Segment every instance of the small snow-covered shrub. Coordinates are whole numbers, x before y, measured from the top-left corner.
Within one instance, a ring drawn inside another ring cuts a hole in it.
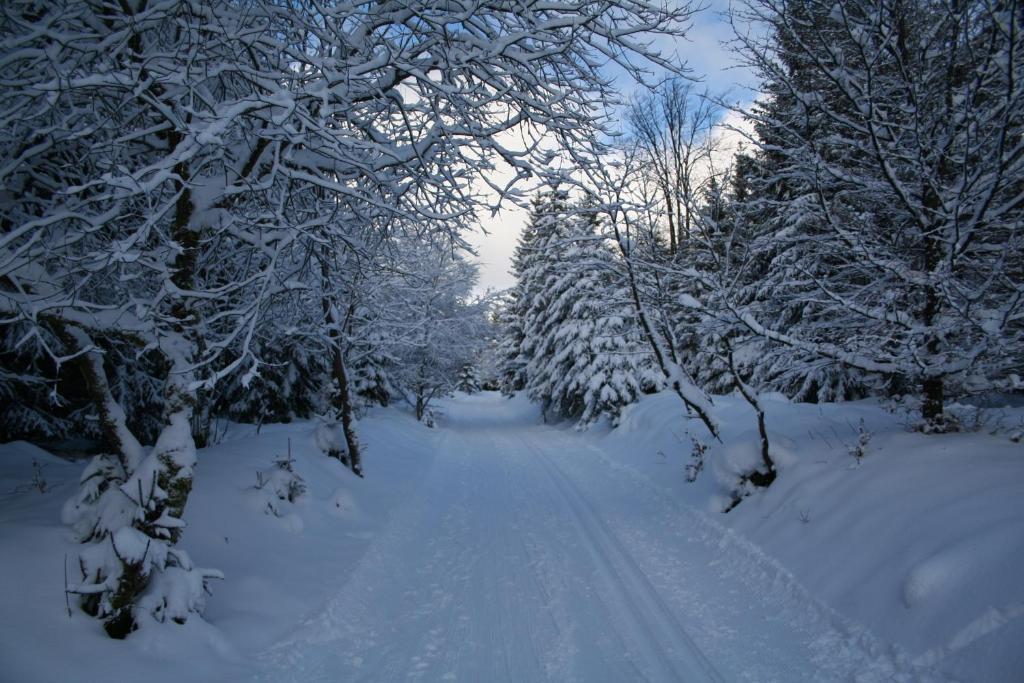
[[[858,424],[857,433],[857,441],[848,449],[851,456],[859,463],[867,453],[872,435],[872,433],[866,429],[863,417]]]
[[[32,463],[33,469],[33,477],[29,483],[31,487],[38,491],[41,494],[45,494],[49,489],[49,485],[46,479],[43,470],[48,466],[45,464],[40,464],[37,460],[33,459]]]
[[[108,629],[131,631],[141,617],[150,617],[159,623],[169,618],[182,625],[191,613],[202,613],[210,579],[224,579],[218,570],[196,568],[185,551],[158,540],[130,526],[123,526],[101,541],[87,545],[80,554],[79,566],[83,579],[82,583],[69,587],[68,591],[82,596],[82,607],[89,614],[106,618]],[[137,593],[143,593],[133,608],[132,601]]]
[[[40,463],[37,459],[33,458],[32,463],[32,475],[30,479],[24,483],[16,486],[10,493],[19,493],[27,491],[34,490],[41,494],[44,494],[51,490],[50,484],[46,478],[44,471],[48,465],[44,463]]]
[[[932,417],[928,419],[921,419],[913,424],[913,430],[925,434],[940,434],[953,433],[963,431],[963,423],[955,416],[946,411],[940,415]]]
[[[158,461],[151,455],[128,477],[123,462],[112,454],[102,454],[93,458],[83,473],[77,494],[66,502],[62,511],[62,521],[71,527],[78,540],[84,544],[78,558],[79,582],[68,586],[67,593],[79,595],[82,611],[102,619],[110,637],[123,638],[136,628],[141,617],[163,622],[168,614],[176,623],[183,623],[190,612],[201,612],[203,606],[202,593],[207,590],[209,580],[223,577],[219,571],[195,568],[187,553],[175,547],[174,542],[185,524],[164,505],[169,493],[159,486]],[[154,449],[157,458],[164,454],[159,443]],[[169,489],[174,489],[175,481],[170,479]]]
[[[335,422],[322,417],[318,422],[313,436],[316,447],[329,457],[337,459],[346,467],[350,466],[346,448],[339,432],[339,425]]]
[[[691,437],[693,447],[691,453],[691,461],[685,466],[686,477],[686,481],[691,483],[695,482],[700,473],[703,470],[705,457],[708,446],[695,437]]]
[[[162,623],[169,619],[178,624],[184,624],[190,613],[202,613],[205,608],[205,596],[210,593],[208,586],[210,580],[225,578],[220,571],[195,568],[187,554],[183,550],[173,549],[174,565],[168,564],[150,582],[139,602],[142,613],[151,615],[155,621]]]
[[[289,454],[274,460],[272,468],[266,471],[258,471],[256,489],[265,493],[265,512],[281,518],[288,513],[288,507],[295,502],[307,490],[303,479],[294,470],[294,460],[291,456],[289,444]]]

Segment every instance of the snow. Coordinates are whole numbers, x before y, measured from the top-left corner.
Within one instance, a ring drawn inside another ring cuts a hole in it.
[[[436,429],[428,429],[398,408],[373,410],[360,421],[367,477],[362,481],[320,450],[323,433],[316,420],[260,427],[231,424],[220,443],[199,451],[180,550],[225,574],[208,597],[201,593],[203,571],[172,568],[146,596],[163,600],[166,625],[147,618],[125,642],[107,639],[99,622],[77,611],[69,619],[62,594],[63,562],[82,548],[60,521],[61,504],[74,492],[82,467],[18,441],[0,448],[0,612],[15,617],[0,621],[0,678],[5,680],[388,681],[396,680],[593,681],[1014,680],[1024,665],[1018,646],[1024,636],[1024,452],[1004,434],[925,435],[908,432],[904,419],[868,402],[808,406],[761,395],[779,476],[770,489],[748,496],[730,514],[719,513],[743,464],[759,452],[754,412],[738,395],[714,398],[723,441],[708,444],[704,470],[693,484],[684,479],[694,437],[707,440],[706,429],[667,391],[624,409],[618,429],[599,425],[581,434],[569,423],[545,425],[535,405],[486,392],[440,402]],[[170,624],[184,605],[206,599],[205,618]],[[278,464],[288,454],[304,489],[289,500],[287,470]],[[850,455],[862,419],[869,437],[860,462]],[[45,465],[46,492],[28,486],[40,465]],[[123,554],[133,542],[123,529],[116,539]],[[1002,421],[1015,424],[1019,407]],[[280,506],[268,513],[266,495]]]
[[[32,479],[32,457],[45,464],[51,490],[42,495],[33,489],[0,497],[0,556],[5,558],[1,568],[0,613],[19,617],[0,620],[0,681],[94,680],[201,681],[252,679],[252,657],[293,629],[296,622],[344,582],[381,527],[431,461],[435,434],[407,415],[393,412],[365,418],[363,438],[373,459],[368,468],[373,478],[360,482],[337,460],[325,457],[315,444],[316,422],[263,426],[231,425],[221,443],[199,452],[193,493],[183,518],[186,524],[180,547],[203,565],[221,569],[226,580],[215,582],[206,601],[205,621],[194,617],[183,625],[146,622],[123,643],[106,637],[100,622],[77,611],[68,619],[63,592],[65,559],[70,563],[82,548],[60,521],[60,507],[74,492],[83,464],[70,464],[23,442],[0,445],[0,493],[5,494]],[[255,490],[257,471],[272,470],[274,460],[286,454],[290,438],[297,471],[308,487],[291,511],[297,529],[247,502]],[[75,567],[68,565],[68,577],[76,579]]]
[[[1024,623],[1018,617],[1024,598],[1024,513],[1024,451],[1003,432],[993,435],[984,432],[935,436],[909,433],[906,416],[889,414],[871,402],[815,405],[784,402],[761,396],[780,477],[769,490],[747,499],[728,515],[715,514],[730,496],[726,485],[752,456],[757,433],[752,411],[737,397],[715,398],[725,435],[723,445],[711,444],[706,459],[717,476],[705,477],[688,486],[681,475],[689,458],[685,431],[701,431],[682,422],[668,396],[649,397],[624,413],[620,430],[607,434],[599,444],[611,461],[649,486],[714,516],[713,521],[753,541],[771,555],[813,596],[903,650],[912,660],[942,669],[961,680],[1013,681],[1024,668],[1024,659],[1010,643],[1024,637]],[[849,449],[858,442],[858,423],[862,418],[870,438],[866,456],[858,464]],[[969,632],[983,639],[969,652],[963,644]],[[1006,410],[1002,422],[1020,420],[1020,409]],[[975,623],[999,623],[989,633]],[[665,476],[665,468],[675,466],[674,476]]]

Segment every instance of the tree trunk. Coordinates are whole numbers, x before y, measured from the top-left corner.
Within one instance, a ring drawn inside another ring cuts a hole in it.
[[[721,440],[717,423],[707,408],[694,398],[693,393],[700,391],[685,375],[682,367],[668,356],[657,336],[657,332],[650,320],[640,295],[629,251],[625,247],[617,226],[615,226],[616,238],[624,260],[631,296],[639,322],[657,363],[670,388],[680,397],[687,409],[698,416],[716,440]]]
[[[948,427],[944,409],[944,384],[942,376],[927,375],[927,371],[921,381],[922,391],[922,417],[927,431],[947,431]],[[928,330],[924,345],[928,360],[936,358],[941,350],[941,340],[933,328],[941,314],[942,302],[935,284],[929,282],[924,288],[924,301],[921,311],[921,321]],[[932,236],[933,230],[923,231],[924,247],[924,272],[930,275],[935,275],[941,263],[942,257],[941,246],[936,237]],[[924,192],[924,205],[931,212],[937,211],[940,206],[940,199],[930,187]]]
[[[339,389],[336,407],[338,411],[348,452],[349,465],[354,474],[363,478],[360,447],[354,426],[354,413],[344,357],[341,329],[341,322],[338,318],[336,307],[328,294],[330,290],[330,278],[329,255],[327,248],[323,247],[320,254],[321,273],[323,290],[322,303],[325,325],[327,326],[332,356],[332,373]]]
[[[121,405],[115,399],[109,385],[103,363],[102,353],[94,344],[87,332],[61,320],[54,320],[52,324],[58,337],[73,350],[83,352],[78,359],[78,366],[85,384],[86,391],[97,412],[100,427],[103,434],[106,446],[112,450],[123,470],[125,477],[129,476],[143,459],[143,448],[127,425],[127,417]]]
[[[766,428],[765,413],[756,392],[742,380],[734,362],[734,356],[730,345],[726,341],[726,348],[730,370],[737,388],[743,397],[755,411],[757,419],[760,443],[760,451],[763,469],[751,472],[744,477],[747,481],[760,488],[767,488],[775,479],[777,475],[775,464],[770,454],[770,444]]]
[[[211,390],[197,389],[194,393],[195,402],[191,422],[191,433],[197,448],[204,448],[209,444],[212,419],[211,414],[213,398]],[[204,358],[206,352],[204,339],[199,331],[194,331],[193,336],[195,340],[196,358]],[[205,380],[211,373],[209,366],[204,366],[198,370],[196,378],[199,381]]]
[[[333,373],[339,387],[338,406],[342,428],[346,442],[350,467],[355,474],[360,477],[364,477],[361,462],[360,446],[354,427],[354,418],[346,366],[344,362],[344,355],[339,339],[335,339],[333,354]]]
[[[667,213],[669,224],[669,230],[670,243],[669,247],[670,255],[674,256],[677,252],[677,230],[671,192],[666,179],[663,191],[667,207]]]
[[[922,417],[926,423],[937,426],[944,420],[944,383],[942,377],[928,377],[923,380],[922,385],[923,398],[922,407]]]
[[[950,425],[947,416],[944,411],[944,401],[945,397],[943,377],[925,374],[921,379],[922,399],[921,413],[926,431],[948,431]],[[925,303],[922,313],[922,321],[926,327],[931,327],[938,317],[940,308],[939,296],[933,285],[927,285],[925,293]],[[924,346],[929,359],[937,357],[941,350],[941,342],[937,334],[929,329]]]

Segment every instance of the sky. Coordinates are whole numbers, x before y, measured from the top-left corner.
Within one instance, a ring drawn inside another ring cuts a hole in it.
[[[725,94],[730,101],[746,103],[752,100],[757,79],[748,71],[736,66],[734,57],[723,43],[729,40],[733,30],[721,13],[728,9],[729,0],[709,0],[707,9],[697,15],[686,39],[677,41],[672,47],[697,76],[702,78],[704,86],[713,93]],[[477,251],[480,274],[477,291],[482,294],[488,290],[501,290],[513,286],[514,279],[510,272],[510,260],[520,233],[527,220],[528,210],[509,205],[496,216],[485,216],[481,223],[481,229],[468,236],[468,241]],[[637,87],[627,76],[617,76],[617,84],[625,92],[635,91]]]

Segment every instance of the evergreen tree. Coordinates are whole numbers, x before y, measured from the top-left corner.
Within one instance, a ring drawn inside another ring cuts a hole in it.
[[[943,409],[946,393],[1012,386],[1021,360],[1020,223],[1024,209],[1020,193],[1024,154],[1016,140],[1021,139],[1024,89],[1016,75],[1024,64],[1024,41],[1020,13],[1001,3],[986,5],[945,2],[879,4],[867,0],[840,4],[807,0],[785,4],[748,1],[745,14],[770,28],[764,40],[744,35],[745,55],[763,76],[768,99],[752,112],[759,140],[753,197],[742,203],[741,215],[751,223],[751,269],[747,282],[758,294],[731,293],[725,302],[746,329],[769,341],[761,370],[770,381],[795,386],[797,395],[822,394],[822,380],[834,385],[824,396],[842,395],[868,380],[920,395],[924,429],[939,430],[951,427]]]
[[[390,404],[395,391],[390,375],[393,370],[393,363],[382,353],[376,349],[367,349],[362,354],[356,353],[357,360],[350,363],[353,379],[353,392],[361,409],[374,405],[386,407]]]
[[[527,366],[528,390],[531,398],[559,416],[576,419],[582,428],[603,417],[616,421],[623,406],[634,402],[647,389],[660,388],[660,382],[648,350],[643,345],[618,263],[597,230],[596,214],[584,206],[576,208],[565,229],[559,232],[559,242],[549,245],[544,307],[533,308],[527,324],[527,335],[534,340],[532,356]]]
[[[459,371],[456,381],[456,389],[465,393],[470,394],[478,393],[481,389],[481,381],[475,366],[473,363],[466,363]]]
[[[546,282],[551,270],[551,255],[549,248],[563,239],[568,219],[568,197],[566,192],[555,187],[540,193],[534,198],[528,222],[521,234],[512,259],[512,273],[517,281],[508,293],[506,303],[499,309],[503,333],[500,348],[501,360],[499,370],[503,393],[510,395],[525,388],[527,384],[526,367],[533,356],[535,340],[530,338],[527,331],[528,322],[547,306]]]

